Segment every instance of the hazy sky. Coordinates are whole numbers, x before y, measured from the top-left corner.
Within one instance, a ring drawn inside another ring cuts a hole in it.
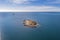
[[[0,11],[60,11],[60,0],[0,0]]]

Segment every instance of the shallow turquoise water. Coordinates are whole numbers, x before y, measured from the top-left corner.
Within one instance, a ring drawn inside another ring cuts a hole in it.
[[[60,12],[19,12],[15,13],[13,12],[7,13],[9,12],[6,13],[5,11],[4,13],[0,13],[0,15],[2,18],[2,26],[3,24],[2,29],[2,39],[5,40],[60,40]],[[22,22],[24,22],[22,21],[26,19],[29,19],[37,21],[40,25],[36,27],[38,28],[30,28],[23,26]]]

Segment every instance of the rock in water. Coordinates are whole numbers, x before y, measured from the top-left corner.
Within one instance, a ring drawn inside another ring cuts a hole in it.
[[[23,22],[24,26],[30,27],[33,28],[37,28],[35,27],[39,24],[35,21],[31,20],[24,20]]]

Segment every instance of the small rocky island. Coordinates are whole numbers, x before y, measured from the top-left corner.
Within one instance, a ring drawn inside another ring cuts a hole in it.
[[[36,21],[30,20],[24,20],[23,22],[24,26],[34,28],[36,28],[38,24]]]

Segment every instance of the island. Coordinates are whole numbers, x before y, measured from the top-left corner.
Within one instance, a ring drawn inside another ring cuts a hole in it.
[[[24,20],[23,23],[23,25],[27,27],[36,28],[38,24],[36,21],[32,20]]]

